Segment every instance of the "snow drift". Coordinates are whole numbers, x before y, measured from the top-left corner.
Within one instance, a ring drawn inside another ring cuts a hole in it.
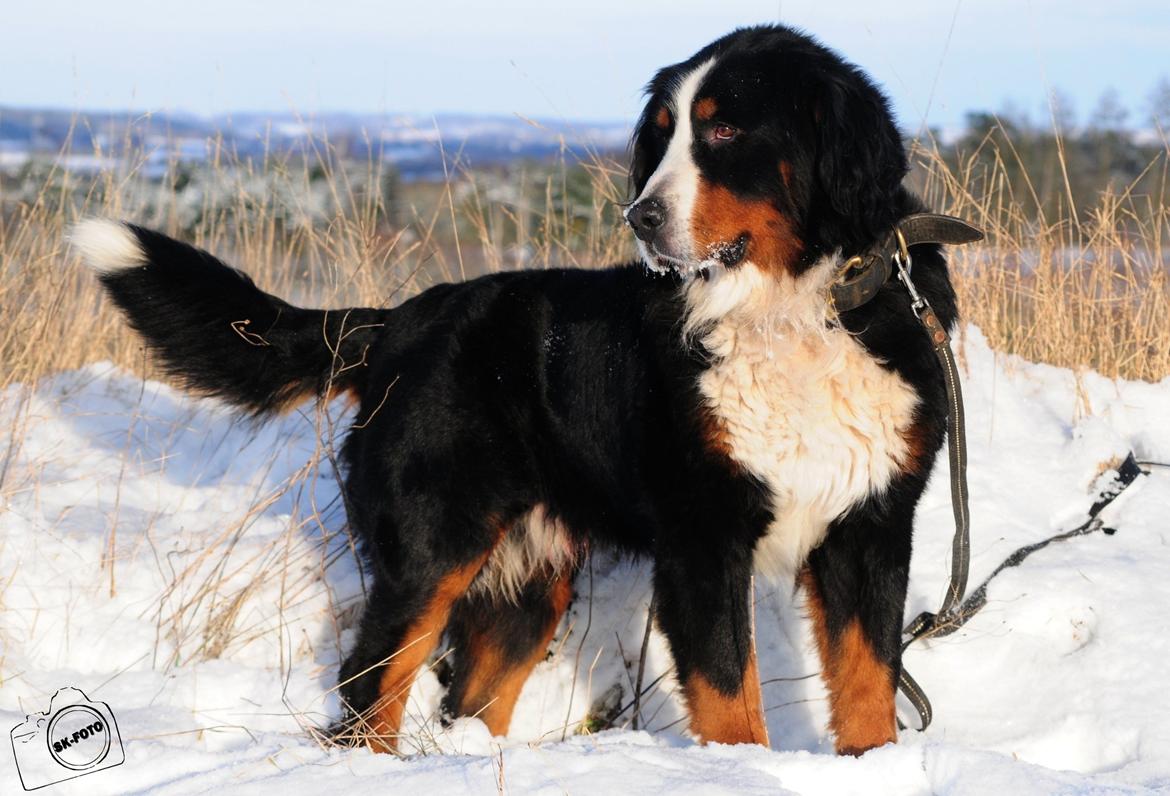
[[[1094,534],[1053,545],[995,579],[986,609],[956,635],[910,649],[905,662],[935,702],[936,721],[926,733],[903,732],[899,744],[857,758],[834,758],[813,645],[790,583],[756,583],[761,678],[774,752],[757,747],[698,747],[687,737],[663,641],[651,636],[638,732],[630,729],[631,697],[650,595],[645,566],[595,556],[576,581],[577,597],[549,652],[523,690],[509,738],[492,738],[475,718],[439,726],[441,658],[415,685],[407,724],[415,753],[405,759],[320,746],[310,731],[338,715],[334,678],[364,594],[331,462],[346,421],[339,404],[255,427],[213,401],[197,400],[105,365],[95,365],[0,395],[0,422],[12,431],[0,460],[0,727],[17,727],[62,688],[77,688],[114,711],[124,744],[126,763],[55,786],[62,793],[337,791],[356,792],[852,793],[1127,792],[1170,788],[1170,639],[1162,615],[1170,600],[1170,469],[1141,477],[1102,517],[1117,534]],[[1143,459],[1170,461],[1170,385],[1120,382],[997,356],[973,328],[959,344],[968,414],[974,584],[1018,547],[1079,523],[1091,504],[1099,473],[1132,449]],[[907,618],[937,605],[946,584],[951,522],[944,456],[919,507]],[[11,793],[19,784],[11,751],[0,754],[0,790]],[[616,729],[594,732],[610,717]]]

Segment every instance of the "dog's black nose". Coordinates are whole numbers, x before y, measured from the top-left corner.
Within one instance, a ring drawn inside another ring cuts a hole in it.
[[[627,210],[626,217],[627,222],[632,228],[639,239],[649,243],[654,237],[658,229],[662,226],[666,219],[666,209],[660,201],[654,198],[648,198],[636,203]]]

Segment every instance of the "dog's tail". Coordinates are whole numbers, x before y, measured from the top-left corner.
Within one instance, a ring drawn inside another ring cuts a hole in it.
[[[364,386],[366,354],[378,336],[388,310],[367,309],[323,311],[298,308],[258,289],[251,279],[206,252],[139,226],[92,218],[77,225],[69,238],[88,265],[97,271],[109,295],[160,358],[164,369],[193,391],[221,398],[257,416],[278,411],[305,399],[350,391],[359,397]]]

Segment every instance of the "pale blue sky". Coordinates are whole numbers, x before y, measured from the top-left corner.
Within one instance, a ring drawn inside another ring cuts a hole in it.
[[[871,72],[888,89],[904,127],[917,129],[927,111],[931,125],[954,126],[969,109],[1001,109],[1008,100],[1038,116],[1048,87],[1058,87],[1072,98],[1078,119],[1084,119],[1105,87],[1114,86],[1134,113],[1145,109],[1145,99],[1159,75],[1170,75],[1170,1],[1095,2],[984,0],[881,0],[838,2],[827,0],[728,0],[718,3],[616,0],[575,3],[508,0],[473,3],[349,0],[258,2],[215,0],[185,2],[35,0],[7,3],[0,15],[0,105],[190,110],[202,114],[244,110],[295,110],[306,115],[321,110],[520,113],[525,116],[628,120],[638,111],[641,87],[657,67],[683,59],[708,41],[738,25],[779,20],[803,27]]]

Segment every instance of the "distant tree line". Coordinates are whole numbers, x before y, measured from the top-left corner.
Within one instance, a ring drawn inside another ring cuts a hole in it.
[[[1170,171],[1167,164],[1170,146],[1170,75],[1158,79],[1141,111],[1131,114],[1115,89],[1105,90],[1083,122],[1078,122],[1071,100],[1062,92],[1054,90],[1040,120],[1011,106],[998,113],[969,112],[962,134],[936,146],[944,161],[976,197],[990,190],[1003,190],[1026,212],[1051,220],[1069,216],[1071,207],[1082,220],[1098,206],[1104,193],[1125,197],[1125,201],[1139,210],[1164,213],[1170,194]]]

